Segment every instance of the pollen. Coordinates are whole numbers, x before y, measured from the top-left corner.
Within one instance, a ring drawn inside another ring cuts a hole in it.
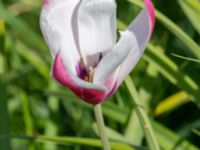
[[[95,70],[95,68],[91,66],[90,68],[89,66],[89,72],[88,76],[86,76],[85,75],[84,80],[88,82],[93,82],[93,78]]]

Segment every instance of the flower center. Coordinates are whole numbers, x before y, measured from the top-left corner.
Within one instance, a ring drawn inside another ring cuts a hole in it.
[[[88,75],[87,74],[84,78],[85,81],[89,82],[93,82],[93,75],[94,77],[95,68],[91,66],[90,68],[89,66],[89,70]]]
[[[79,78],[88,82],[93,82],[94,72],[95,74],[95,69],[102,58],[102,53],[99,53],[99,56],[97,61],[93,65],[87,66],[85,64],[82,57],[81,59],[80,57],[80,60],[78,66],[76,68],[77,75]]]
[[[88,68],[85,66],[81,58],[80,62],[76,68],[77,75],[79,78],[88,82],[93,82],[93,78],[95,71],[95,66],[91,66]]]

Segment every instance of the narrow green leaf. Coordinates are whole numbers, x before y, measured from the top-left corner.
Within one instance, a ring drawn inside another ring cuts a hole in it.
[[[187,57],[182,56],[172,53],[172,55],[178,58],[179,58],[190,61],[200,63],[200,60]]]
[[[0,68],[1,66],[0,73],[0,108],[0,136],[4,136],[6,137],[0,139],[0,149],[5,150],[10,150],[9,141],[9,140],[6,136],[9,135],[9,127],[8,110],[7,106],[8,107],[7,103],[8,103],[7,99],[6,90],[5,78],[6,72],[5,65],[6,67],[5,47],[5,22],[0,17]]]
[[[106,103],[104,103],[103,106],[103,113],[111,118],[112,118],[121,123],[124,124],[126,123],[128,116],[125,116],[125,113],[126,115],[129,111],[126,109],[122,109],[117,106],[118,105],[115,105],[111,104],[113,105]],[[119,114],[116,113],[120,110],[121,110],[121,113]]]
[[[41,37],[42,36],[36,35],[38,34],[33,32],[35,31],[31,30],[31,29],[22,19],[15,17],[6,9],[4,7],[1,1],[0,4],[0,10],[1,18],[2,16],[5,20],[14,30],[15,31],[21,34],[22,35],[21,37],[31,45],[34,47],[37,47],[41,49],[42,50],[47,51],[46,46]]]
[[[106,131],[107,135],[109,138],[110,139],[117,142],[117,141],[120,142],[130,145],[132,145],[133,149],[134,150],[144,150],[148,149],[146,147],[138,146],[136,145],[142,145],[140,144],[135,144],[135,142],[128,138],[114,130],[108,127],[106,127]],[[93,130],[94,129],[96,134],[99,135],[98,129],[97,128],[97,124],[95,123],[91,126],[93,126]]]
[[[198,32],[200,35],[200,24],[199,26],[200,20],[200,12],[196,11],[193,7],[184,0],[179,0],[179,3],[183,10],[186,15],[193,25],[194,27]],[[198,2],[195,0],[189,0],[194,2],[192,3],[198,3],[195,5],[200,5],[200,4],[199,0]]]
[[[198,120],[195,120],[189,123],[184,125],[183,127],[178,130],[177,134],[181,136],[182,137],[189,137],[193,130],[193,129],[198,128],[196,129],[200,128],[200,119],[196,119]]]
[[[164,100],[159,103],[155,110],[155,115],[157,115],[157,116],[162,114],[173,110],[181,105],[185,104],[186,103],[191,101],[189,96],[186,92],[182,91],[177,93],[176,93],[168,97]]]
[[[198,104],[200,103],[200,91],[199,87],[192,78],[191,78],[186,74],[181,71],[175,63],[164,54],[161,52],[160,52],[158,48],[152,44],[150,44],[148,45],[148,49],[146,52],[144,56],[145,60],[146,60],[154,65],[166,78],[174,84],[178,86],[182,89],[186,91],[189,95],[193,96]]]
[[[29,107],[28,100],[27,96],[25,92],[21,91],[20,95],[22,103],[22,107],[24,118],[26,133],[27,135],[31,135],[33,134],[33,130],[31,118]]]
[[[20,55],[32,64],[40,74],[40,75],[44,77],[44,79],[48,80],[50,76],[49,75],[49,68],[45,61],[42,58],[42,57],[37,54],[34,49],[31,49],[28,47],[23,43],[19,41],[16,44],[16,48]]]
[[[143,78],[142,85],[144,86],[140,86],[139,91],[138,89],[138,94],[134,92],[135,98],[133,99],[139,99],[140,97],[140,102],[145,110],[148,111],[149,106],[148,108],[149,103],[152,98],[152,78],[156,78],[158,75],[158,73],[154,66],[152,64],[148,64],[148,66],[146,70],[146,74],[148,74]],[[139,121],[138,116],[137,116],[134,108],[133,107],[132,113],[127,124],[127,126],[125,130],[125,136],[130,140],[136,144],[140,145],[143,139],[144,135],[143,131],[142,133],[142,128]]]
[[[196,135],[200,136],[200,131],[196,129],[193,129],[193,131]]]
[[[102,148],[102,145],[100,141],[96,139],[82,138],[66,137],[53,137],[41,136],[37,136],[36,138],[35,136],[35,140],[39,142],[45,142],[50,141],[60,143],[62,143],[77,144],[90,146]],[[130,146],[129,145],[115,142],[111,142],[111,148],[114,150],[132,150],[134,149]]]
[[[170,143],[170,145],[174,145],[179,144],[178,141],[173,141],[170,139],[182,139],[182,141],[180,142],[187,143],[189,147],[196,147],[187,141],[188,140],[183,139],[178,135],[174,132],[159,124],[158,125],[162,127],[157,130],[157,128],[156,124],[158,124],[157,122],[156,122],[152,124],[152,125],[154,129],[156,136],[158,139],[159,144],[162,148],[166,146],[166,144]],[[117,116],[123,116],[123,118],[127,118],[128,115],[129,117],[129,112],[121,110],[119,107],[118,111],[117,111],[110,109],[111,113],[116,115]],[[66,98],[66,94],[61,93],[57,92],[56,96],[63,99],[64,98]],[[84,103],[78,103],[78,101],[74,101],[78,104],[84,106],[88,106],[84,109],[88,109],[92,110],[92,106],[91,108],[89,105],[85,105]],[[119,120],[115,118],[111,118],[113,117],[105,113],[104,114],[105,116],[113,120],[118,122],[119,121]],[[179,147],[180,149],[184,149],[184,144],[180,144]],[[166,133],[171,133],[167,135],[169,136],[165,136]],[[106,107],[106,105],[103,105],[103,107]],[[119,123],[124,124],[120,122],[119,122]],[[168,150],[170,149],[165,149]],[[65,99],[64,101],[66,101]]]
[[[131,115],[127,124],[127,127],[125,129],[125,136],[128,140],[127,141],[131,142],[133,144],[137,145],[141,145],[144,135],[139,119],[135,110],[132,110],[132,111]]]
[[[56,126],[56,121],[54,115],[50,115],[48,119],[48,121],[46,121],[45,128],[45,136],[56,136],[58,135],[58,131],[59,131],[57,124]],[[50,112],[50,114],[55,114],[59,112],[59,104],[60,102],[58,97],[54,96],[49,96],[47,100],[47,104]],[[57,147],[56,143],[49,142],[45,142],[47,143],[44,143],[44,149],[55,149],[55,150],[59,148]],[[58,90],[58,86],[57,85],[54,81],[50,80],[49,85],[49,90]]]
[[[0,11],[1,17],[3,17],[8,24],[15,32],[20,34],[22,36],[17,36],[23,39],[23,41],[27,42],[29,46],[40,49],[41,51],[46,52],[47,52],[47,47],[42,39],[40,35],[37,34],[37,33],[30,29],[26,22],[21,19],[14,16],[6,9],[4,7],[2,2],[0,0]],[[48,55],[44,55],[43,57],[47,58]]]
[[[191,7],[192,5],[193,10],[194,9],[200,13],[200,1],[198,0],[185,0]]]
[[[193,145],[189,142],[181,138],[176,134],[171,131],[165,127],[155,122],[153,122],[153,126],[156,131],[156,135],[159,142],[163,150],[200,150],[195,146]]]
[[[22,107],[24,119],[25,125],[25,132],[27,135],[31,135],[33,134],[33,130],[31,117],[29,107],[28,99],[26,94],[23,90],[22,92],[21,90],[20,95],[22,103]],[[28,150],[35,150],[34,146],[31,142],[28,147]]]
[[[151,126],[151,124],[147,116],[147,114],[144,108],[140,102],[142,100],[140,99],[135,86],[134,85],[132,80],[130,76],[128,76],[125,81],[125,83],[130,94],[132,98],[132,102],[138,117],[138,118],[140,121],[142,127],[149,146],[150,150],[160,150],[158,143],[153,130]]]
[[[127,138],[121,134],[114,130],[108,127],[106,127],[106,132],[109,139],[112,140],[123,142],[128,144],[132,144],[133,143],[129,142],[128,138]],[[98,132],[97,124],[95,123],[93,123],[92,126],[96,134],[99,135],[99,130]]]
[[[129,110],[121,108],[120,108],[115,104],[110,104],[106,102],[104,103],[103,104],[103,109],[102,107],[103,113],[103,114],[122,124],[125,124],[127,122],[128,116],[127,114],[129,114]],[[66,92],[54,91],[47,91],[47,95],[53,95],[55,96],[63,99],[63,101],[62,101],[64,105],[68,105],[68,100],[72,101],[80,106],[84,107],[86,110],[86,108],[88,109],[92,109],[92,106],[85,103],[80,100],[77,100],[77,97],[73,96],[75,95],[71,93],[72,94],[66,94]],[[65,98],[68,97],[68,99]],[[120,112],[120,113],[117,112],[121,111]]]

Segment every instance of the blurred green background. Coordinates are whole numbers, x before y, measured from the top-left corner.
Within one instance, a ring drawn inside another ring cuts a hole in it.
[[[144,108],[147,112],[162,150],[198,150],[200,146],[200,55],[200,0],[154,0],[155,7],[157,10],[155,31],[142,59],[113,97],[109,100],[103,103],[103,112],[108,131],[108,135],[111,141],[117,141],[118,145],[113,149],[124,150],[144,150],[148,149],[144,134],[134,108],[131,102],[132,99],[139,99]],[[0,0],[0,150],[62,150],[66,149],[75,150],[88,150],[101,149],[96,128],[94,114],[91,106],[81,101],[68,90],[61,86],[50,77],[50,71],[52,60],[48,49],[44,41],[39,28],[39,17],[42,4],[42,0]],[[117,0],[118,6],[118,27],[121,31],[131,22],[141,9],[142,4],[140,0]]]

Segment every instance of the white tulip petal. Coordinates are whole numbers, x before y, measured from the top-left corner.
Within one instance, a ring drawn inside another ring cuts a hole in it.
[[[137,17],[131,24],[128,28],[128,31],[132,32],[135,36],[136,38],[136,42],[125,61],[123,62],[120,68],[119,74],[118,81],[117,85],[119,86],[124,79],[130,72],[140,59],[142,55],[149,40],[150,36],[152,32],[152,27],[153,29],[154,22],[152,22],[151,15],[149,15],[149,11],[147,7],[145,7],[142,11]]]
[[[54,62],[52,68],[52,74],[54,78],[55,79],[60,83],[70,89],[78,96],[89,103],[93,104],[97,104],[105,100],[106,95],[107,91],[107,88],[103,86],[84,81],[79,78],[72,73],[71,72],[69,68],[66,68],[69,66],[65,66],[61,57],[61,53],[59,51],[54,60]]]
[[[124,31],[126,32],[121,32],[121,37],[117,44],[104,56],[98,65],[95,72],[94,77],[94,83],[103,84],[107,79],[108,78],[115,72],[117,73],[117,69],[120,65],[126,58],[129,53],[134,46],[135,48],[136,41],[135,37],[133,33],[128,31]]]
[[[60,49],[64,63],[65,64],[70,63],[72,68],[74,69],[73,72],[75,73],[75,66],[79,60],[80,56],[77,50],[74,38],[72,27],[72,17],[74,13],[76,10],[75,9],[79,2],[79,0],[48,0],[44,6],[41,13],[40,24],[42,32],[47,43],[50,49],[53,56],[54,58]]]
[[[77,40],[78,39],[77,43],[79,43],[79,48],[82,55],[84,61],[87,66],[91,66],[94,65],[99,58],[99,53],[102,53],[108,50],[115,44],[116,40],[116,7],[115,0],[83,0],[80,6],[78,13],[78,35]]]

